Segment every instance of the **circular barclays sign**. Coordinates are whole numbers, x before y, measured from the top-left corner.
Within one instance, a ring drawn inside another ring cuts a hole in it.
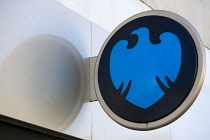
[[[113,120],[122,125],[129,128],[139,130],[152,130],[166,125],[172,122],[181,116],[192,104],[196,98],[203,84],[205,73],[205,54],[202,42],[198,34],[191,24],[181,17],[173,13],[165,11],[158,11],[154,10],[138,14],[128,19],[119,25],[109,36],[104,43],[97,60],[95,71],[95,86],[98,99],[102,107],[105,111]]]

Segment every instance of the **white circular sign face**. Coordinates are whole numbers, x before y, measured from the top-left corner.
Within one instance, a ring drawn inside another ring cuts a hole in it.
[[[97,59],[95,71],[95,86],[98,99],[102,107],[105,111],[113,120],[122,125],[129,128],[139,130],[149,130],[158,128],[166,125],[174,121],[182,115],[192,104],[198,95],[203,84],[205,73],[205,56],[204,47],[198,34],[191,24],[183,18],[173,13],[165,11],[158,11],[154,10],[141,13],[131,17],[119,25],[108,37],[104,43]]]

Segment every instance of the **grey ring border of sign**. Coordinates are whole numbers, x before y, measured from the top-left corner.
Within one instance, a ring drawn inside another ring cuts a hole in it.
[[[151,130],[162,127],[171,123],[177,119],[188,110],[193,103],[197,97],[202,87],[204,80],[205,76],[206,64],[206,58],[205,53],[204,46],[201,39],[199,35],[193,26],[187,20],[180,16],[174,13],[168,11],[158,10],[149,10],[151,11],[147,11],[140,13],[139,13],[131,17],[124,21],[113,30],[107,38],[104,43],[101,49],[97,58],[94,71],[94,82],[95,86],[96,94],[98,98],[99,102],[103,109],[108,115],[111,118],[116,122],[121,125],[128,128],[136,130],[143,130],[141,131]],[[140,17],[149,16],[156,16],[154,15],[161,16],[171,18],[179,23],[189,32],[193,39],[195,43],[197,51],[198,59],[198,68],[196,78],[193,86],[188,96],[187,97],[178,108],[168,115],[163,118],[156,121],[151,122],[147,123],[137,123],[126,120],[118,116],[108,107],[103,99],[102,95],[101,95],[98,83],[98,69],[100,58],[104,49],[106,45],[110,39],[116,32],[119,29],[128,22]]]

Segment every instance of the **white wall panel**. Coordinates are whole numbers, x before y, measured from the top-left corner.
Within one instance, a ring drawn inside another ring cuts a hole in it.
[[[197,99],[188,111],[180,118],[178,120],[171,124],[172,139],[170,140],[209,140],[210,135],[209,131],[210,125],[210,107],[209,103],[210,97],[209,92],[210,94],[210,90],[203,87]]]
[[[62,37],[67,40],[71,42],[80,52],[85,59],[91,55],[91,22],[72,11],[55,1],[49,0],[35,0],[37,1],[29,0],[25,1],[23,0],[19,0],[17,3],[12,0],[2,0],[0,6],[1,6],[0,10],[1,10],[0,14],[1,20],[0,25],[1,37],[0,39],[1,43],[1,47],[7,47],[7,48],[16,46],[20,42],[33,36],[45,34],[56,35]],[[14,39],[19,40],[13,42]],[[12,38],[12,41],[8,40]]]
[[[150,8],[143,3],[138,0],[134,0],[130,1],[126,0],[75,0],[56,0],[66,6],[72,10],[80,14],[94,23],[95,23],[100,26],[106,30],[111,31],[118,25],[123,21],[129,17],[135,14],[143,11],[150,10]]]
[[[210,49],[206,48],[205,50],[206,54],[206,74],[204,82],[204,85],[203,86],[208,89],[210,90]]]
[[[93,140],[91,139],[92,135],[90,134],[94,133],[92,131],[92,103],[84,103],[84,104],[79,114],[75,120],[71,125],[64,133],[80,138],[87,140]]]
[[[92,127],[92,140],[155,140],[170,140],[170,126],[168,126],[158,129],[150,131],[139,131],[128,129],[118,124],[111,119],[103,110],[100,105],[98,101],[92,103],[93,105],[93,109],[92,120],[93,118]]]
[[[92,50],[91,48],[92,52],[92,56],[91,54],[92,57],[97,56],[98,56],[100,50],[104,42],[110,33],[110,32],[104,29],[93,23],[92,24]]]
[[[45,49],[38,46],[35,48],[36,52],[32,50],[25,53],[23,56],[31,59],[23,59],[25,63],[16,63],[16,60],[12,60],[10,72],[5,66],[6,60],[18,50],[19,50],[19,44],[32,37],[40,35],[53,35],[68,41],[75,46],[82,56],[84,58],[89,58],[91,55],[91,22],[65,7],[54,0],[20,0],[16,1],[12,0],[1,0],[0,5],[0,70],[4,70],[6,74],[1,74],[1,88],[5,84],[11,86],[9,91],[12,91],[13,87],[11,85],[13,82],[17,87],[14,88],[13,92],[0,92],[1,101],[0,113],[21,120],[52,129],[61,131],[67,127],[59,128],[61,123],[65,123],[68,125],[65,121],[69,119],[67,114],[68,114],[70,108],[75,107],[70,105],[71,103],[69,96],[72,91],[65,91],[66,95],[62,96],[63,91],[63,87],[70,87],[70,79],[75,80],[71,77],[68,77],[71,72],[69,68],[74,66],[63,67],[63,63],[57,59],[52,60],[47,51],[51,52],[53,48],[53,45]],[[78,129],[76,129],[75,124],[65,132],[77,135],[81,131],[81,137],[88,138],[92,135],[89,128],[91,125],[91,107],[84,105],[80,116],[77,120]],[[66,59],[65,51],[59,54],[59,56],[63,60],[68,63],[68,59]],[[14,89],[21,89],[19,88],[32,92],[19,92]],[[53,63],[40,64],[46,60]],[[26,70],[27,74],[23,71],[25,67],[29,67],[29,70]],[[66,70],[68,74],[66,76],[61,70]],[[58,50],[62,50],[62,45],[58,46]],[[32,65],[34,62],[38,62],[36,66]],[[45,71],[42,76],[38,73]],[[55,51],[54,54],[60,53],[59,51]],[[84,127],[83,132],[79,129]],[[44,57],[45,59],[40,58],[40,55]],[[40,54],[45,51],[45,55]],[[51,74],[46,80],[46,76]],[[29,81],[24,83],[25,79]],[[74,131],[70,132],[73,127]],[[11,83],[7,83],[8,79]],[[41,47],[46,47],[46,44]],[[26,51],[29,46],[26,46]],[[56,72],[53,75],[52,72]]]

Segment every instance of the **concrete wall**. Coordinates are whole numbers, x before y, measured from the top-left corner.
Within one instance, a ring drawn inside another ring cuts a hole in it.
[[[192,23],[194,26],[198,31],[203,40],[205,45],[209,48],[210,48],[210,33],[209,35],[210,29],[210,1],[208,0],[140,0],[144,2],[149,6],[153,8],[151,9],[160,10],[165,10],[174,12],[182,16]]]
[[[126,0],[120,0],[122,1],[116,0],[113,1],[111,0],[65,0],[56,0],[61,3],[65,6],[79,14],[106,30],[110,32],[120,23],[129,17],[137,13],[145,11],[152,9],[150,8],[138,0],[134,0],[130,1]]]

